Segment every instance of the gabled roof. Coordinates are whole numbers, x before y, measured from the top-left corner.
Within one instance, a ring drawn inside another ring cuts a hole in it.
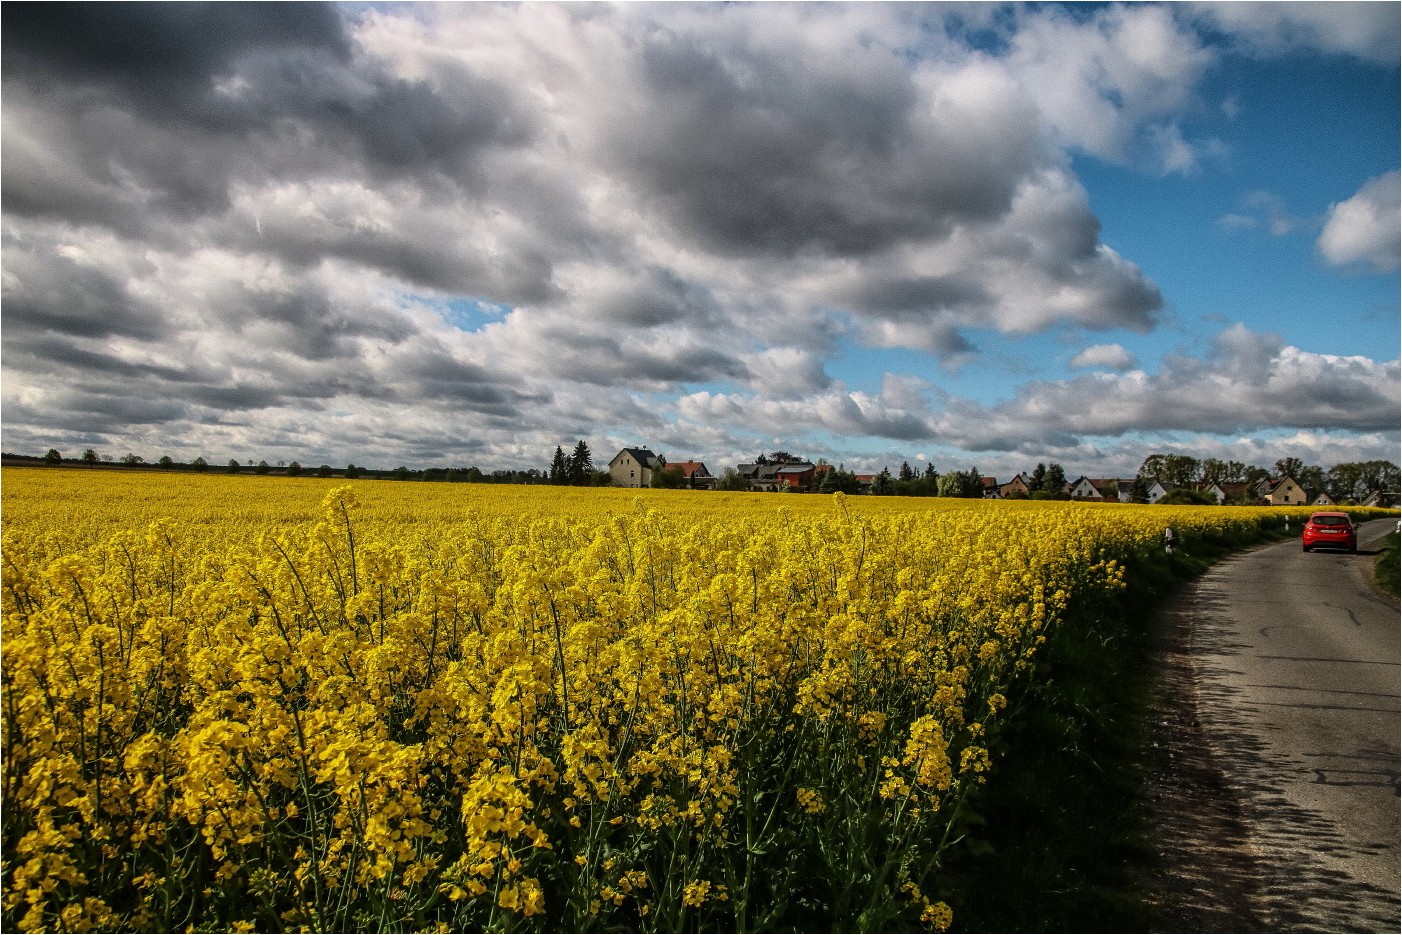
[[[620,451],[620,454],[627,453],[644,468],[650,469],[658,466],[665,461],[649,449],[641,448],[625,448]]]
[[[682,472],[682,476],[689,479],[694,475],[705,476],[709,476],[709,472],[704,463],[700,461],[689,460],[684,462],[669,464],[669,467],[679,467]]]
[[[780,466],[777,473],[784,474],[800,474],[815,470],[816,466],[810,463],[791,463]]]

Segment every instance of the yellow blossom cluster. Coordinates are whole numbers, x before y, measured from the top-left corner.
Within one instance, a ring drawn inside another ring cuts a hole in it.
[[[826,927],[848,927],[872,904],[910,912],[904,923],[948,928],[948,907],[924,897],[908,868],[933,865],[958,798],[994,768],[987,732],[1009,712],[1016,683],[1067,608],[1126,588],[1126,568],[1161,553],[1164,527],[1173,526],[1178,546],[1281,520],[1289,511],[1148,508],[511,487],[14,469],[4,473],[3,612],[3,923],[12,930],[412,930],[766,927],[768,906],[819,905]],[[851,848],[870,848],[862,880],[851,876]]]

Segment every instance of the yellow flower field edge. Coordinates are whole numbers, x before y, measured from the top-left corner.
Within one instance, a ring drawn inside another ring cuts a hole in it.
[[[3,555],[3,923],[13,931],[905,930],[951,926],[938,872],[963,797],[989,775],[990,745],[1012,690],[1072,601],[1090,603],[1128,587],[1124,569],[1161,561],[1167,525],[1181,551],[1196,541],[1246,541],[1301,510],[1082,507],[799,497],[518,489],[445,499],[439,487],[287,483],[255,487],[162,479],[177,515],[152,519],[136,490],[70,483],[64,512],[39,507],[55,490],[7,471]]]

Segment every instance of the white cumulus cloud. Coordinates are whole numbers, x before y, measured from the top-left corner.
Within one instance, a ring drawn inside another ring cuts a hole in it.
[[[1131,369],[1135,364],[1134,356],[1122,346],[1116,343],[1091,345],[1071,359],[1069,366],[1074,369],[1106,369],[1120,371]]]
[[[1339,265],[1364,262],[1381,271],[1397,268],[1402,247],[1402,212],[1398,209],[1402,191],[1397,170],[1368,180],[1353,197],[1331,206],[1317,243],[1321,253],[1330,262]]]

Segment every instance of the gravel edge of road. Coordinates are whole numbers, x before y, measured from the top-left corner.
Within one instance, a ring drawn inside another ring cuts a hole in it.
[[[1146,897],[1157,923],[1154,932],[1263,932],[1271,930],[1261,897],[1263,883],[1238,806],[1212,756],[1197,717],[1197,679],[1191,663],[1193,582],[1181,586],[1155,614],[1153,633],[1155,672],[1147,735],[1144,799],[1154,836],[1151,843],[1157,859],[1146,883]]]

